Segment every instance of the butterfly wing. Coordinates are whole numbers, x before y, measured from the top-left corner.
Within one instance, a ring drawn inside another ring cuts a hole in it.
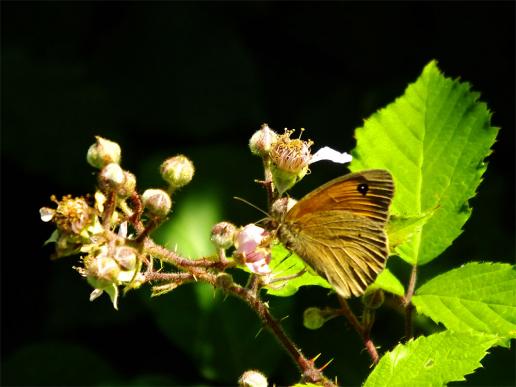
[[[354,214],[363,216],[381,222],[386,222],[388,218],[388,208],[392,199],[394,191],[394,184],[391,174],[385,170],[368,170],[365,171],[346,175],[335,179],[319,187],[302,198],[287,214],[287,218],[296,219],[307,213],[326,210],[334,210],[349,211]]]
[[[368,285],[372,283],[383,268],[388,255],[388,242],[382,225],[365,217],[353,215],[349,212],[335,211],[322,211],[306,214],[295,222],[288,224],[291,235],[288,247],[292,250],[329,282],[342,297],[347,298],[363,294]]]
[[[332,180],[313,191],[300,200],[286,215],[278,234],[281,241],[297,254],[322,276],[328,280],[340,295],[346,298],[363,294],[368,285],[372,283],[383,268],[388,255],[388,241],[384,230],[388,215],[388,211],[394,192],[394,184],[390,172],[383,170],[369,170],[348,175]]]

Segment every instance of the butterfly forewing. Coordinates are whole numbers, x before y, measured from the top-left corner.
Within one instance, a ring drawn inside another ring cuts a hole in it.
[[[286,215],[278,233],[279,239],[321,275],[327,279],[342,297],[360,296],[384,267],[388,254],[388,241],[384,230],[388,215],[388,209],[393,196],[394,186],[390,173],[384,170],[369,170],[335,179],[311,192],[298,202]]]
[[[384,170],[370,170],[351,174],[332,180],[311,192],[301,199],[287,214],[287,219],[295,219],[302,216],[307,213],[326,210],[335,210],[350,211],[354,214],[364,216],[379,221],[385,222],[388,217],[388,208],[392,199],[394,188],[392,177],[388,171]]]

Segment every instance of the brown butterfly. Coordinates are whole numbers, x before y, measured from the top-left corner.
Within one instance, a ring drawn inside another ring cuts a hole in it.
[[[294,252],[332,285],[340,296],[347,298],[361,295],[383,269],[389,253],[388,240],[384,229],[389,216],[388,211],[394,192],[394,184],[391,174],[385,170],[368,170],[350,174],[334,179],[311,192],[301,199],[288,211],[275,220],[279,223],[276,235],[286,248]]]

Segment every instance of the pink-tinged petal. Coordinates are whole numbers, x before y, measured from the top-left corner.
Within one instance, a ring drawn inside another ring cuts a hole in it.
[[[253,273],[263,275],[271,273],[271,270],[266,260],[264,259],[254,262],[247,262],[246,265]]]
[[[253,224],[249,224],[242,229],[239,233],[236,242],[237,252],[245,257],[255,251],[263,240],[268,234],[264,229]]]

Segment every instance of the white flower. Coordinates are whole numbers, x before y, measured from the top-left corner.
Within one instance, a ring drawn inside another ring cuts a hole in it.
[[[327,160],[332,161],[336,163],[343,164],[351,162],[352,156],[345,152],[341,153],[331,148],[327,147],[320,148],[315,154],[313,154],[310,160],[310,164],[319,161],[323,160]]]

